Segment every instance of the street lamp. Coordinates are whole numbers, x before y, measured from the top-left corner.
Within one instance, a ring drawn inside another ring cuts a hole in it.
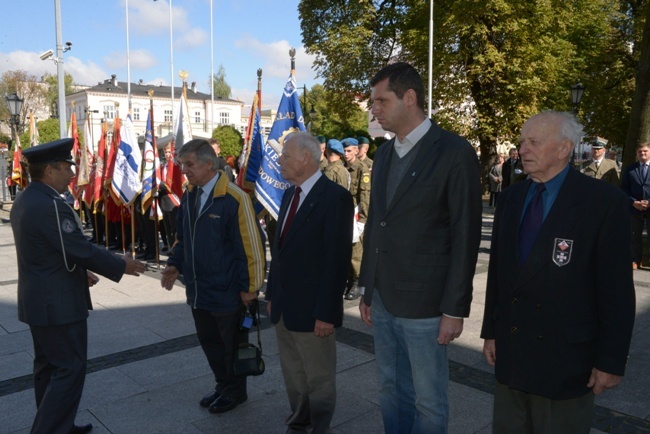
[[[570,87],[571,95],[571,100],[574,106],[573,112],[577,115],[578,113],[578,109],[585,90],[585,86],[580,83],[576,83]]]
[[[10,124],[15,126],[17,131],[20,124],[20,114],[22,110],[24,99],[20,98],[15,91],[13,94],[6,96],[6,100],[11,114]]]

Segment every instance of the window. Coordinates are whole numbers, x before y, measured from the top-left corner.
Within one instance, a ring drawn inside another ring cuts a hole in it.
[[[194,115],[195,115],[194,122],[197,123],[201,123],[201,112],[197,111],[196,111]]]
[[[111,105],[104,105],[104,111],[106,120],[107,119],[114,119],[115,117],[115,107],[112,103]]]
[[[220,112],[219,115],[219,124],[230,124],[229,113],[227,112]]]
[[[134,107],[133,110],[133,120],[135,121],[139,121],[140,119],[140,108],[138,107]]]
[[[171,122],[172,120],[172,110],[166,109],[164,111],[164,122]]]

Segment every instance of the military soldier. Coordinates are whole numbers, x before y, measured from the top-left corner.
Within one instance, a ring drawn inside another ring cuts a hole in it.
[[[606,149],[603,142],[598,139],[591,147],[592,159],[582,164],[581,172],[590,177],[606,181],[616,186],[620,186],[620,177],[617,165],[614,161],[605,158]]]
[[[353,240],[353,248],[351,269],[351,273],[344,299],[353,300],[359,297],[358,280],[362,255],[362,230],[367,218],[370,194],[370,172],[367,166],[357,158],[359,146],[358,140],[354,138],[347,138],[342,141],[345,153],[346,166],[351,178],[350,192],[353,197],[355,208],[355,214],[359,237],[358,239]]]
[[[357,138],[359,145],[359,151],[357,157],[361,162],[365,164],[370,172],[372,171],[373,160],[368,157],[367,153],[369,149],[369,144],[370,142],[368,138],[362,136]]]
[[[345,153],[341,142],[335,139],[330,139],[327,143],[325,153],[328,164],[323,172],[324,175],[330,179],[350,191],[351,179],[350,174],[347,170],[342,160]]]
[[[327,158],[326,157],[325,153],[326,147],[326,140],[325,136],[320,135],[315,137],[320,142],[321,156],[319,165],[319,169],[323,172],[324,172],[329,163]]]

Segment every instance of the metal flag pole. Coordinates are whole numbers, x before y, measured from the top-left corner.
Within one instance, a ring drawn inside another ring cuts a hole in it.
[[[60,138],[67,138],[67,124],[66,105],[65,94],[63,50],[62,39],[61,21],[60,4],[60,0],[55,0],[55,19],[56,39],[57,61],[58,95],[59,105],[58,103]]]
[[[125,6],[126,14],[126,36],[127,70],[127,94],[128,112],[130,115],[132,109],[131,94],[131,90],[130,67],[130,57],[129,34],[129,2],[130,1],[126,0],[126,8]]]
[[[213,0],[210,0],[210,41],[211,63],[211,81],[210,79],[211,87],[211,136],[214,130],[214,52],[213,43],[214,39],[213,34]]]
[[[428,68],[428,110],[427,117],[430,118],[432,114],[432,76],[433,54],[433,39],[434,27],[433,16],[434,0],[430,0],[430,9],[429,32],[429,45]]]

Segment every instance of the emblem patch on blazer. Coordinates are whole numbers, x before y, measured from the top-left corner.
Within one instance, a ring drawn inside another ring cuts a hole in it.
[[[562,266],[566,265],[570,262],[574,240],[555,238],[553,256],[553,262],[558,266]]]
[[[66,218],[61,223],[61,229],[66,233],[72,233],[77,225],[71,220]]]

